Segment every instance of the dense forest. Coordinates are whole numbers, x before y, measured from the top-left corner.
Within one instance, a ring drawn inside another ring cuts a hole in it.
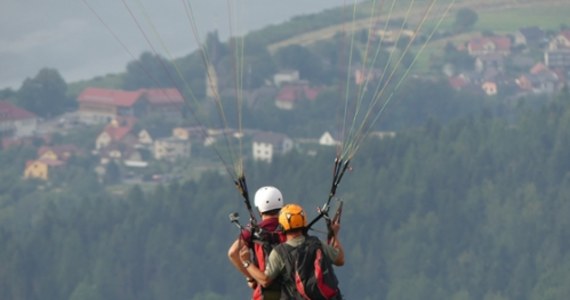
[[[566,90],[553,99],[539,98],[506,100],[500,95],[483,99],[478,95],[453,90],[445,79],[409,77],[394,97],[392,104],[372,130],[395,130],[396,137],[381,139],[371,136],[362,144],[336,194],[345,203],[340,236],[347,254],[346,265],[336,270],[346,299],[552,300],[565,299],[570,293],[567,279],[570,275],[570,132],[570,95]],[[66,170],[52,176],[58,179],[46,182],[22,179],[22,168],[36,153],[37,145],[22,145],[0,150],[0,299],[138,300],[163,299],[221,300],[248,299],[251,291],[227,259],[227,250],[239,232],[228,220],[228,213],[239,212],[245,224],[248,214],[230,176],[211,171],[194,180],[179,180],[167,184],[145,183],[116,191],[108,185],[118,180],[100,180],[94,172],[95,160],[90,157],[74,157]],[[346,62],[337,60],[345,46],[342,35],[307,47],[289,46],[269,54],[266,45],[292,35],[307,26],[291,26],[276,32],[273,27],[249,35],[244,60],[253,70],[243,89],[261,88],[277,69],[299,69],[301,78],[325,88],[314,102],[304,102],[290,112],[279,111],[271,101],[251,103],[244,109],[244,127],[283,132],[299,139],[318,135],[334,126],[340,94],[337,86],[346,79]],[[128,65],[126,73],[67,86],[56,69],[43,69],[36,77],[27,79],[18,91],[2,90],[0,96],[47,118],[75,109],[74,97],[87,85],[132,89],[173,85],[167,74],[173,66],[158,55],[145,53]],[[300,202],[313,218],[328,196],[335,150],[323,147],[314,157],[298,150],[274,159],[271,165],[246,161],[245,170],[251,194],[262,185],[275,185],[283,191],[286,202]],[[205,97],[205,70],[197,52],[176,61],[199,99]],[[217,49],[210,56],[221,74],[231,73],[231,41],[223,45],[215,32],[206,36],[206,49]],[[89,150],[99,128],[87,128],[65,135],[54,135],[53,142],[68,142]],[[325,14],[326,22],[315,22],[313,15],[295,20],[301,24],[312,23],[316,29],[339,21]],[[447,52],[446,59],[462,62],[466,56]],[[140,72],[141,67],[156,75],[158,82]],[[322,220],[311,234],[323,235]],[[386,53],[379,52],[379,66],[387,60]],[[220,79],[220,85],[230,86],[229,77]]]
[[[381,140],[370,138],[353,161],[353,170],[345,176],[337,194],[345,203],[341,237],[347,253],[347,265],[337,270],[343,291],[348,299],[481,299],[492,300],[515,299],[564,299],[570,292],[566,279],[570,274],[570,197],[569,180],[570,161],[567,151],[570,147],[570,95],[564,93],[555,100],[543,103],[539,110],[522,105],[514,118],[497,117],[493,112],[483,112],[444,123],[434,120],[398,133],[395,138]],[[64,186],[52,187],[19,179],[20,167],[33,150],[24,147],[0,151],[0,244],[0,299],[247,299],[249,292],[241,275],[230,266],[225,253],[238,231],[227,219],[230,212],[237,211],[246,215],[241,199],[226,174],[205,174],[199,181],[179,182],[146,190],[134,185],[126,195],[115,195],[106,191],[89,170],[77,170]],[[330,184],[330,171],[334,154],[332,150],[311,158],[294,153],[275,160],[272,165],[252,164],[246,167],[250,189],[271,183],[281,188],[287,201],[301,203],[315,216],[315,207],[325,202]]]

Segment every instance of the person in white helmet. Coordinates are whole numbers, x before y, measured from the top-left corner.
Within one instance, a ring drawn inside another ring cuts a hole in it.
[[[253,257],[252,262],[260,269],[264,271],[268,256],[274,246],[278,245],[286,240],[284,233],[280,230],[278,217],[280,210],[284,204],[282,193],[276,188],[272,186],[264,186],[257,190],[254,197],[254,204],[257,208],[261,216],[261,220],[258,225],[259,229],[256,234],[252,234],[253,228],[248,228],[242,231],[239,236],[230,247],[228,251],[228,257],[231,262],[246,278],[248,284],[253,290],[252,300],[265,300],[280,299],[281,289],[277,282],[273,285],[265,286],[260,285],[250,276],[247,270],[243,265],[240,256],[240,250],[244,245],[253,250]]]

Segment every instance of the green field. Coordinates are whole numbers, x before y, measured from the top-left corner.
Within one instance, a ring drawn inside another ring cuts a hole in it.
[[[479,13],[479,19],[474,29],[478,31],[485,30],[490,30],[499,32],[513,32],[522,27],[534,26],[538,26],[545,30],[559,30],[561,25],[565,25],[570,26],[570,2],[565,5],[535,5],[531,7],[526,7],[507,9],[499,11],[492,11]]]
[[[542,4],[535,4],[531,6],[527,6],[514,8],[504,8],[493,10],[487,10],[479,11],[474,9],[479,18],[473,29],[475,31],[479,31],[488,30],[498,32],[513,32],[523,27],[538,26],[545,30],[559,30],[561,25],[565,25],[570,26],[570,2],[564,5]],[[454,22],[456,12],[450,12],[441,25],[439,29],[447,30],[451,30]],[[436,20],[433,19],[426,22],[424,28],[433,28],[436,24]]]

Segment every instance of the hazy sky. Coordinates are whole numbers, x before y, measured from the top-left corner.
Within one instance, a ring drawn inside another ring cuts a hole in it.
[[[56,68],[67,82],[83,79],[125,70],[127,62],[133,60],[129,52],[137,58],[144,51],[152,51],[144,35],[142,35],[131,14],[138,20],[151,43],[161,55],[175,57],[189,53],[196,48],[195,36],[192,32],[184,6],[184,0],[3,0],[0,10],[0,88],[11,87],[17,90],[25,78],[34,77],[42,67]],[[318,12],[328,8],[351,4],[353,0],[190,0],[195,22],[203,41],[206,32],[217,29],[224,41],[229,35],[229,25],[228,2],[232,5],[233,17],[232,30],[236,34],[274,24],[282,23],[293,16]],[[98,17],[104,20],[104,25],[99,21]],[[127,51],[121,44],[126,45]]]

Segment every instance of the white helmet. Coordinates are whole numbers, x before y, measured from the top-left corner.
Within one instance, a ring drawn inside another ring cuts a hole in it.
[[[279,209],[283,206],[283,197],[281,192],[276,188],[272,186],[264,186],[256,191],[254,199],[254,203],[258,210],[262,213],[272,210]]]

